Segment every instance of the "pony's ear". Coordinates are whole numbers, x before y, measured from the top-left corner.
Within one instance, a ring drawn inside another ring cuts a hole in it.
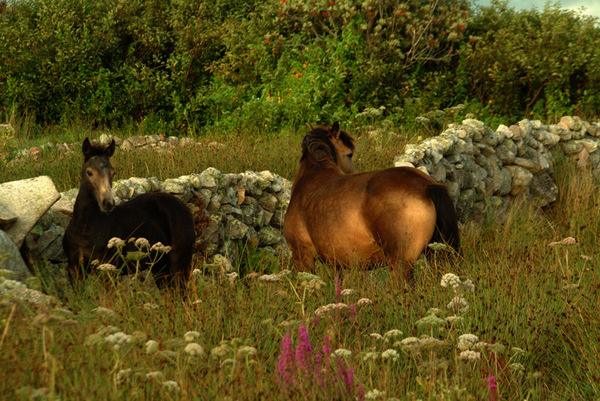
[[[88,138],[86,137],[83,142],[82,145],[82,152],[84,156],[84,157],[87,161],[87,157],[88,158],[91,146],[91,144]]]
[[[334,139],[338,139],[340,131],[339,123],[337,120],[332,126],[330,130],[330,136],[334,138]]]
[[[116,144],[114,139],[113,138],[111,142],[108,146],[105,151],[106,156],[110,158],[111,157],[113,156],[115,149]]]

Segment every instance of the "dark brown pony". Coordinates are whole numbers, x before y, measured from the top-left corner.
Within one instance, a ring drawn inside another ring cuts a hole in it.
[[[150,245],[159,243],[172,248],[166,255],[158,250],[150,251],[150,257],[142,260],[142,268],[149,268],[151,262],[159,258],[157,262],[151,266],[151,270],[159,287],[183,282],[189,278],[195,233],[193,218],[189,208],[181,201],[172,195],[165,193],[148,193],[116,206],[111,192],[112,182],[115,171],[109,160],[115,149],[114,140],[107,146],[91,143],[86,137],[82,146],[84,159],[81,174],[81,183],[74,207],[73,216],[68,226],[63,239],[63,245],[68,258],[68,275],[73,284],[90,270],[92,261],[109,262],[120,268],[125,262],[115,257],[115,249],[106,247],[112,237],[117,237],[126,241],[130,238],[146,238]],[[126,274],[135,271],[133,266],[127,264],[122,272]],[[129,243],[123,251],[138,250]]]
[[[314,266],[316,259],[347,265],[355,264],[370,265],[387,261],[391,269],[399,269],[405,279],[411,280],[414,262],[431,242],[444,242],[455,249],[459,250],[459,236],[457,218],[454,206],[446,188],[418,169],[407,167],[392,168],[356,174],[352,162],[355,141],[335,122],[331,129],[322,126],[314,128],[303,138],[300,167],[293,183],[291,199],[284,222],[284,235],[292,251],[294,263],[300,267],[310,269]]]

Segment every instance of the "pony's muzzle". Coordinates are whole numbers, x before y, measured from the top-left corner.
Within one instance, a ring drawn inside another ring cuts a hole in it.
[[[104,199],[101,205],[101,208],[102,212],[108,213],[112,212],[115,207],[115,202],[111,195],[110,197]]]

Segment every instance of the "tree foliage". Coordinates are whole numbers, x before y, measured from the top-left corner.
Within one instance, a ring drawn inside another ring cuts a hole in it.
[[[73,0],[14,0],[0,6],[0,110],[34,117],[39,124],[67,123],[75,119],[103,127],[148,119],[166,121],[172,130],[218,126],[262,130],[292,124],[350,118],[367,107],[385,106],[388,114],[400,120],[410,117],[415,103],[421,111],[466,102],[477,108],[491,107],[494,112],[509,117],[534,112],[541,118],[568,112],[597,114],[599,100],[592,95],[600,84],[600,32],[595,19],[548,4],[542,11],[515,11],[502,2],[494,1],[490,7],[474,8],[465,0],[277,0],[232,2],[225,0],[100,0],[92,2]]]

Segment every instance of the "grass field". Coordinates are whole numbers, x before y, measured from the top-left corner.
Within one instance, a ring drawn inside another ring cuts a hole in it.
[[[44,310],[6,300],[0,302],[0,399],[120,400],[166,399],[183,400],[293,399],[464,400],[600,400],[600,276],[598,238],[600,231],[600,189],[589,175],[560,160],[555,172],[561,198],[546,210],[534,210],[525,202],[517,203],[508,213],[504,223],[492,222],[480,227],[467,222],[462,228],[462,256],[417,264],[415,287],[408,288],[394,280],[388,269],[335,271],[322,264],[313,275],[284,272],[291,263],[250,253],[237,263],[246,274],[234,281],[205,269],[200,263],[185,296],[175,290],[160,294],[140,281],[116,282],[104,273],[87,281],[85,288],[74,291],[64,282],[50,280],[39,265],[42,287],[63,302]],[[297,166],[302,133],[288,132],[265,139],[239,136],[210,138],[227,145],[217,150],[185,149],[169,154],[117,152],[114,162],[119,178],[154,175],[162,179],[200,171],[212,165],[226,172],[269,169],[292,180]],[[74,154],[58,159],[53,154],[0,173],[0,182],[43,174],[51,175],[61,191],[78,185],[81,156]],[[365,135],[358,140],[358,170],[388,167],[407,140],[393,136],[370,139]],[[574,237],[578,244],[549,246],[566,237]],[[258,280],[257,275],[277,272],[276,281]]]

